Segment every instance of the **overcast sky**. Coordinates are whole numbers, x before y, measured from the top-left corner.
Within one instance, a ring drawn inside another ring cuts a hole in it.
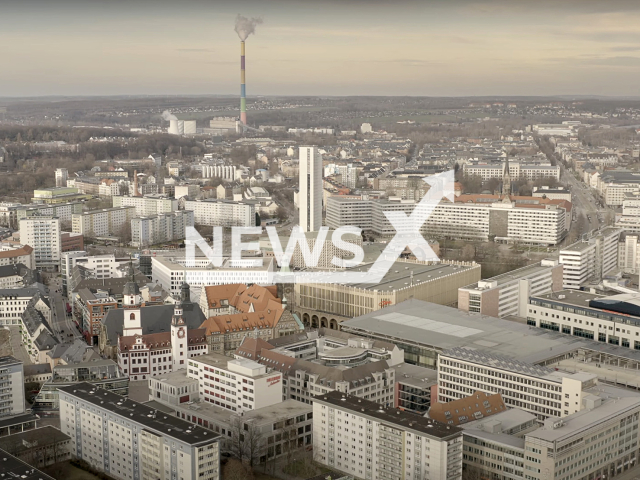
[[[640,0],[263,0],[257,1],[167,0],[0,0],[0,96],[150,94],[237,94],[239,90],[239,39],[234,31],[235,15],[261,16],[265,21],[247,41],[247,94],[320,95],[423,95],[427,96],[592,94],[597,95],[640,95]]]

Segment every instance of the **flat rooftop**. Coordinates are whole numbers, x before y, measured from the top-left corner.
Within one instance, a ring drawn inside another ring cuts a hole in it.
[[[54,478],[46,474],[8,453],[8,452],[0,448],[0,457],[2,457],[2,462],[0,462],[0,472],[1,476],[7,479],[36,480],[55,480]]]
[[[591,300],[605,298],[607,297],[605,295],[589,293],[589,292],[571,289],[566,289],[553,293],[534,296],[530,298],[543,299],[565,303],[570,305],[588,308]]]
[[[424,282],[436,280],[443,277],[458,273],[478,267],[478,265],[469,266],[441,263],[429,265],[418,263],[396,261],[378,284],[367,283],[349,284],[350,287],[366,290],[381,291],[393,291],[417,285]],[[374,263],[367,263],[346,270],[349,272],[368,272]],[[413,273],[413,280],[410,278]]]
[[[456,436],[463,431],[459,428],[454,426],[450,426],[428,418],[410,413],[394,408],[384,408],[381,404],[336,391],[332,391],[327,393],[315,396],[313,401],[343,410],[355,412],[356,415],[371,417],[383,423],[390,425],[395,425],[408,430],[412,430],[428,436],[443,439]]]
[[[60,387],[59,391],[75,397],[81,400],[94,405],[98,408],[106,410],[152,430],[160,433],[164,436],[176,439],[190,445],[207,444],[219,436],[209,430],[173,416],[161,414],[152,408],[142,403],[135,402],[127,398],[103,389],[98,389],[93,385],[85,382],[76,385],[65,387]]]
[[[429,388],[433,385],[437,384],[437,372],[436,370],[406,363],[402,363],[393,367],[396,374],[395,378],[397,383],[400,383],[418,388],[424,389]]]
[[[518,269],[483,280],[485,282],[497,281],[497,286],[499,286],[521,279],[530,277],[549,270],[554,266],[542,266],[540,262],[538,263],[526,266]],[[463,288],[473,290],[478,289],[479,282],[474,283]]]
[[[391,341],[423,346],[438,351],[448,350],[458,347],[465,347],[479,351],[518,359],[524,363],[536,363],[588,345],[583,339],[475,313],[465,312],[454,308],[413,299],[345,321],[341,325],[343,330],[356,335],[369,336]]]
[[[543,427],[526,435],[529,437],[551,442],[561,442],[572,437],[580,432],[585,431],[592,427],[612,420],[618,416],[636,409],[640,408],[640,398],[636,397],[626,397],[617,399],[607,399],[601,405],[591,409],[584,409],[576,413],[562,418],[562,425],[556,428],[551,428]]]
[[[187,386],[193,384],[198,384],[198,380],[193,378],[188,377],[185,370],[180,370],[168,373],[149,378],[150,380],[154,380],[168,385],[178,387]]]

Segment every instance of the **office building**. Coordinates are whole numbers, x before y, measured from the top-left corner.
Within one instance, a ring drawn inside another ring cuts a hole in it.
[[[561,200],[565,200],[572,203],[572,196],[571,191],[564,187],[560,187],[554,188],[546,186],[540,187],[533,187],[533,197],[543,197],[551,199]]]
[[[323,192],[322,183],[322,157],[317,147],[311,146],[300,146],[299,151],[299,224],[303,232],[310,232],[319,230],[322,225],[322,196]]]
[[[261,408],[282,402],[282,373],[271,369],[255,361],[241,357],[236,359],[214,353],[198,356],[188,360],[187,378],[199,379],[199,397],[204,401],[221,407],[231,411],[240,413]]]
[[[170,213],[178,210],[178,202],[176,199],[167,197],[167,196],[156,194],[157,195],[135,196],[114,196],[112,200],[112,207],[118,207],[131,206],[135,207],[135,216],[143,217],[161,214],[162,213]]]
[[[252,359],[283,374],[283,383],[282,394],[284,399],[291,399],[310,404],[314,395],[336,390],[374,401],[383,405],[390,406],[395,405],[395,366],[402,364],[403,352],[390,342],[374,341],[321,328],[320,332],[309,332],[293,336],[279,338],[266,342],[246,336],[235,353],[236,357]]]
[[[161,257],[152,257],[152,282],[159,284],[173,296],[178,293],[183,283],[188,283],[198,295],[201,289],[206,286],[214,285],[237,284],[240,280],[261,285],[272,285],[272,275],[275,270],[275,260],[271,258],[264,258],[262,266],[250,266],[255,258],[243,259],[237,262],[229,258],[224,258],[220,267],[214,267],[208,257],[195,257],[194,266],[187,266],[185,257],[171,256]]]
[[[37,217],[22,218],[19,222],[20,239],[21,243],[28,245],[33,248],[34,254],[35,266],[44,270],[57,270],[60,262],[61,244],[61,231],[60,220],[56,217],[35,216]]]
[[[401,410],[425,416],[432,404],[432,399],[437,401],[437,373],[435,370],[406,363],[402,363],[394,365],[395,375],[395,407]]]
[[[39,204],[48,204],[67,203],[91,199],[91,195],[80,193],[77,188],[63,186],[65,187],[56,187],[34,190],[33,198],[31,199],[32,203]]]
[[[587,282],[599,282],[609,272],[618,266],[618,248],[619,240],[622,230],[614,227],[607,227],[583,237],[580,241],[561,249],[559,253],[559,261],[563,266],[563,288],[578,289]]]
[[[19,478],[22,480],[57,480],[38,469],[14,456],[7,451],[0,448],[0,456],[3,460],[0,466],[0,474],[5,475],[9,478]]]
[[[418,299],[444,305],[454,305],[457,301],[457,289],[480,280],[480,264],[459,262],[434,264],[397,260],[378,284],[365,283],[355,284],[310,283],[304,284],[296,283],[294,309],[304,324],[313,327],[325,327],[337,329],[340,322],[378,310],[389,305],[397,304],[409,298]],[[367,272],[373,264],[367,263],[360,266],[347,269],[348,272]]]
[[[72,440],[72,452],[76,458],[86,461],[94,468],[116,479],[128,480],[134,478],[180,478],[186,480],[212,480],[220,478],[220,465],[219,436],[209,430],[104,390],[94,388],[92,384],[83,383],[60,389],[60,420],[62,432],[70,436]]]
[[[611,345],[616,345],[635,350],[640,350],[640,303],[636,293],[612,295],[608,296],[582,291],[566,289],[555,293],[530,297],[527,315],[527,324],[541,328],[565,334],[584,338]]]
[[[542,178],[553,178],[560,181],[560,166],[557,165],[553,166],[547,161],[531,163],[514,161],[508,161],[506,162],[485,163],[475,162],[467,163],[463,165],[463,171],[466,176],[477,176],[485,180],[492,178],[502,179],[505,174],[506,168],[508,168],[511,179],[515,179],[538,180]]]
[[[0,396],[2,399],[0,402],[0,418],[7,416],[23,414],[25,411],[24,375],[23,362],[11,356],[0,357]]]
[[[252,201],[235,201],[216,199],[207,199],[205,200],[189,200],[185,201],[185,210],[189,210],[194,212],[194,219],[195,223],[200,225],[229,227],[234,226],[256,226],[256,203]]]
[[[84,250],[84,236],[81,234],[70,232],[61,232],[61,252],[80,251]]]
[[[392,408],[382,408],[376,403],[335,391],[313,397],[313,440],[315,461],[329,468],[353,475],[358,478],[392,480],[401,478],[419,480],[427,478],[454,480],[462,478],[462,429]]]
[[[40,468],[66,461],[71,459],[70,445],[71,441],[70,437],[64,434],[58,429],[52,426],[42,427],[18,433],[8,436],[0,437],[0,450],[11,452],[17,458],[25,462],[34,467]],[[4,473],[0,466],[0,473]],[[22,478],[21,475],[15,478]]]
[[[640,252],[639,243],[640,235],[636,233],[623,232],[620,236],[618,247],[618,267],[623,273],[632,274],[636,274],[640,273]]]
[[[636,466],[638,461],[637,434],[640,401],[639,397],[611,398],[606,395],[593,394],[584,399],[585,409],[563,418],[549,417],[541,426],[532,415],[518,409],[509,410],[486,419],[481,419],[462,426],[464,442],[464,470],[470,475],[477,474],[499,480],[509,480],[517,478],[525,478],[533,480],[555,479],[612,478]]]
[[[132,240],[131,245],[135,247],[146,247],[161,243],[182,240],[186,239],[186,227],[190,227],[194,226],[194,212],[185,210],[181,210],[170,213],[166,213],[145,217],[136,217],[131,220],[131,228]]]
[[[554,259],[546,259],[538,263],[517,269],[458,289],[458,308],[463,311],[474,312],[495,317],[503,317],[511,315],[526,317],[529,297],[541,294],[556,292],[563,288],[562,281],[563,266]]]
[[[118,207],[89,211],[73,215],[72,224],[73,232],[81,234],[87,237],[118,237],[123,228],[135,215],[135,207],[130,206]]]

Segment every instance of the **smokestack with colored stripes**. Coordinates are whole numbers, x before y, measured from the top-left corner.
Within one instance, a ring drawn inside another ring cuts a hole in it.
[[[241,124],[245,125],[247,124],[246,107],[246,95],[245,72],[245,42],[244,39],[241,43],[241,83],[240,116]]]

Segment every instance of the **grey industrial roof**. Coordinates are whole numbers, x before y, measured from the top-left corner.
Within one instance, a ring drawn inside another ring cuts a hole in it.
[[[428,265],[416,263],[397,261],[391,267],[379,283],[373,284],[369,283],[349,284],[350,287],[368,290],[383,291],[390,291],[397,290],[411,286],[412,282],[414,286],[422,282],[430,281],[476,267],[477,265],[472,266],[456,265],[441,263],[433,265]],[[349,272],[368,272],[373,264],[364,264],[348,269]],[[410,279],[413,272],[413,280]]]
[[[336,391],[318,395],[313,398],[314,403],[316,402],[340,409],[353,412],[357,415],[362,416],[368,416],[386,424],[396,425],[407,430],[417,431],[421,434],[441,439],[445,439],[459,435],[463,431],[459,428],[454,426],[450,426],[437,421],[410,413],[394,408],[386,408],[378,403]]]
[[[174,313],[174,305],[158,305],[156,306],[148,306],[140,308],[142,331],[143,335],[170,331],[171,320]],[[107,330],[107,336],[111,345],[116,345],[118,336],[123,334],[124,313],[125,309],[120,308],[116,309],[110,309],[104,319],[103,323]],[[190,302],[185,302],[183,305],[183,318],[186,324],[189,329],[195,329],[199,328],[206,318],[198,305]]]
[[[437,383],[437,370],[406,363],[401,363],[393,367],[396,373],[395,378],[396,383],[399,383],[423,389],[429,388],[433,385]]]
[[[3,367],[11,365],[19,364],[24,363],[12,356],[3,356],[1,357],[0,358],[0,367]]]
[[[420,345],[440,351],[461,347],[473,348],[478,351],[515,358],[524,363],[537,363],[560,354],[573,351],[588,344],[582,339],[501,319],[462,311],[454,308],[413,299],[342,322],[341,327],[345,331],[365,336],[371,335],[384,338],[395,343],[401,342]]]
[[[25,377],[33,375],[44,374],[52,373],[51,366],[49,363],[41,363],[43,364],[38,364],[26,365],[23,367],[24,371],[24,375]]]
[[[155,409],[103,389],[99,389],[88,383],[84,382],[80,384],[58,388],[60,391],[118,415],[124,417],[130,421],[136,422],[165,436],[174,438],[190,445],[207,444],[219,436],[210,430],[190,423],[174,416],[156,413]]]
[[[0,457],[2,458],[2,462],[0,462],[0,474],[8,479],[13,478],[24,480],[55,480],[54,478],[46,474],[8,453],[8,452],[0,448]]]
[[[500,286],[515,281],[532,276],[554,267],[542,266],[540,262],[533,264],[493,277],[485,279],[484,281],[496,281],[498,286]],[[478,289],[478,282],[477,282],[464,287],[466,289]]]
[[[0,449],[9,450],[13,453],[19,454],[30,449],[29,444],[37,441],[37,447],[43,447],[72,439],[58,429],[52,426],[44,426],[39,428],[27,430],[7,436],[0,437]]]

